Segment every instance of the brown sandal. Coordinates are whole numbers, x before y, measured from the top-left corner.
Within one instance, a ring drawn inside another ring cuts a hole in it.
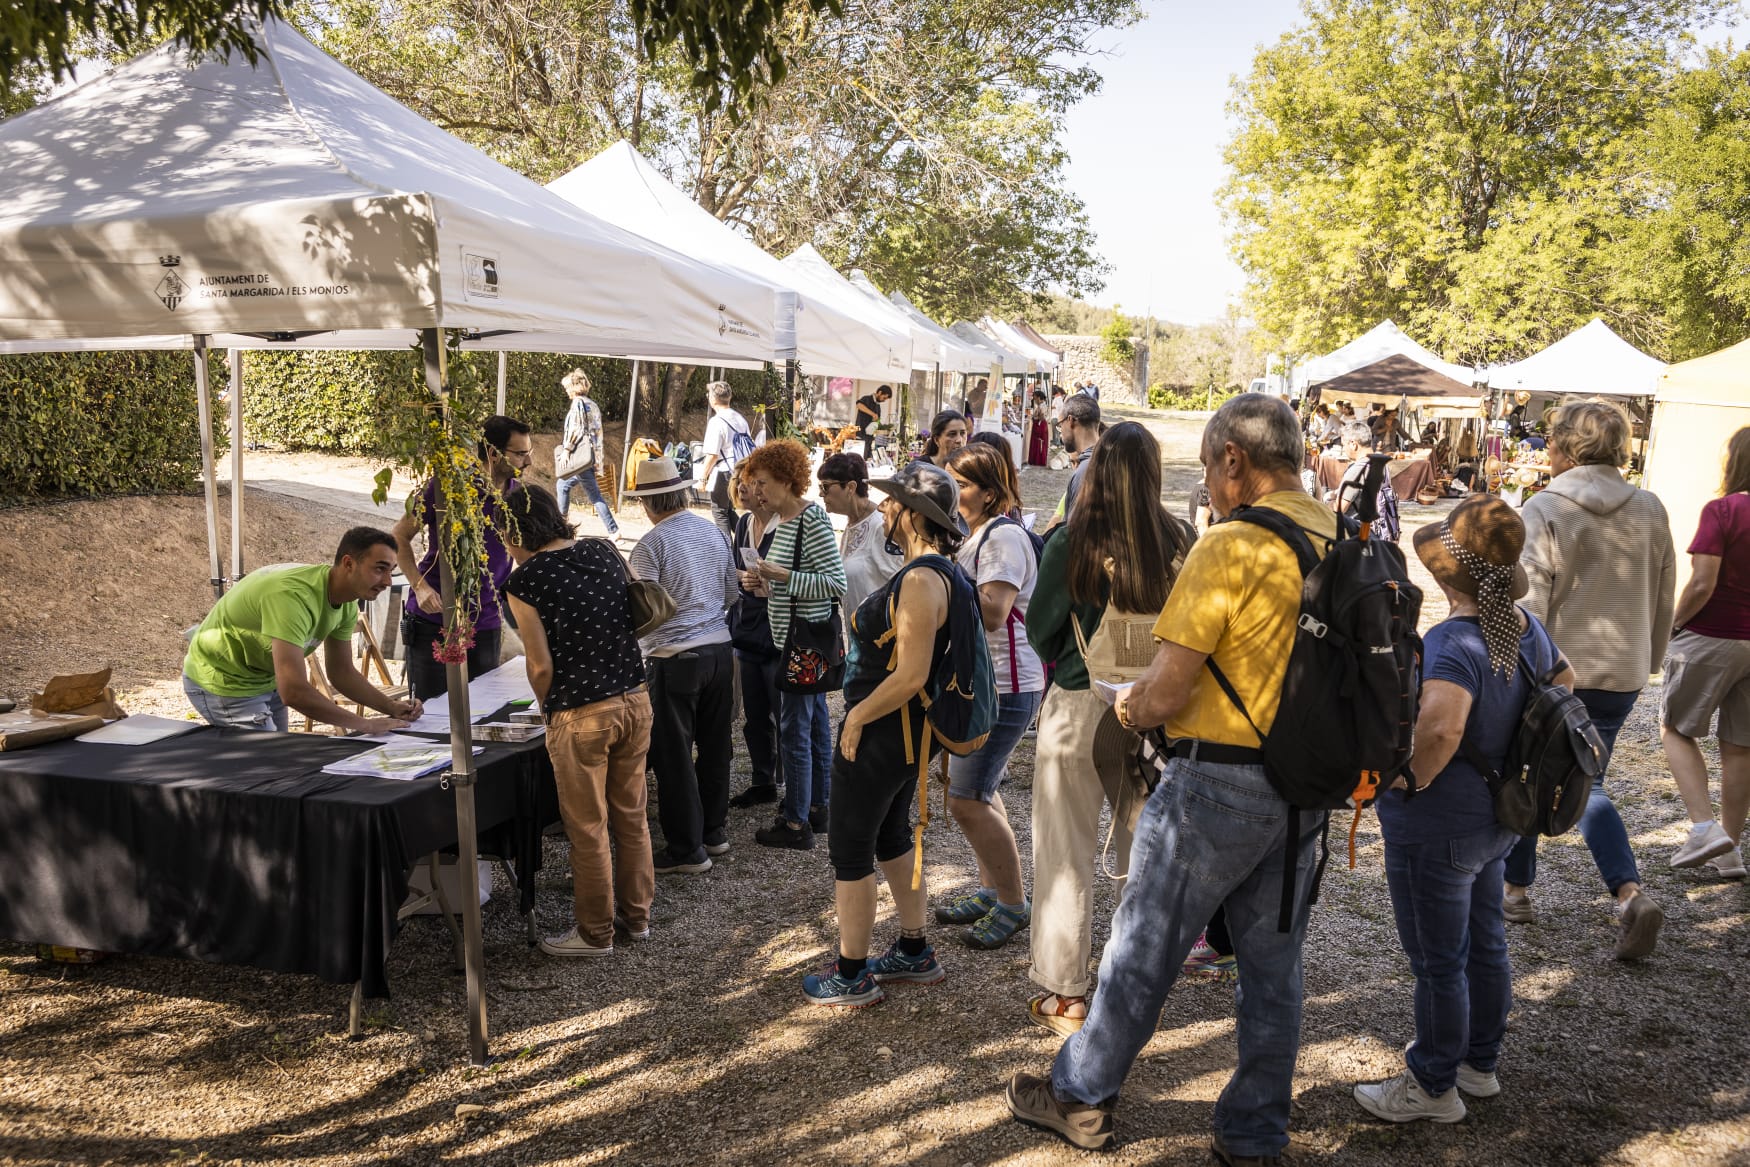
[[[1086,1016],[1076,1017],[1068,1015],[1067,1011],[1071,1004],[1080,1001],[1086,1007],[1086,997],[1066,997],[1060,994],[1048,993],[1032,998],[1029,1003],[1029,1021],[1060,1036],[1067,1037],[1079,1031],[1085,1023]],[[1049,1012],[1043,1008],[1046,1001],[1053,998],[1057,1004]]]

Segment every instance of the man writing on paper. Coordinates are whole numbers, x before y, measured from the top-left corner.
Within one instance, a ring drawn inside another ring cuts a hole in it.
[[[193,707],[212,725],[255,730],[289,730],[288,706],[312,719],[353,731],[380,733],[403,727],[424,712],[419,700],[399,701],[373,687],[355,668],[351,645],[360,600],[374,599],[388,586],[396,566],[396,539],[385,531],[357,526],[343,535],[332,565],[280,565],[256,570],[241,580],[214,605],[193,636],[183,667],[183,687]],[[371,718],[351,713],[323,695],[308,679],[305,657],[322,645],[325,671],[333,688],[346,698],[385,715]]]

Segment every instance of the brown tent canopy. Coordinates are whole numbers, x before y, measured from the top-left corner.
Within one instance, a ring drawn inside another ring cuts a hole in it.
[[[1477,389],[1429,368],[1406,356],[1395,354],[1317,385],[1319,400],[1327,405],[1342,401],[1365,406],[1377,402],[1390,406],[1405,403],[1424,406],[1433,405],[1457,408],[1476,408],[1482,405],[1483,397]]]

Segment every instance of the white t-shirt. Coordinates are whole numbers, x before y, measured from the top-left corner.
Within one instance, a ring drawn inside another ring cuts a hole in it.
[[[848,525],[841,538],[841,552],[847,579],[847,587],[844,597],[845,624],[848,633],[850,615],[854,613],[865,598],[885,585],[903,564],[903,557],[886,552],[884,535],[885,518],[878,508],[862,521]]]
[[[703,444],[703,454],[707,458],[716,453],[718,460],[713,466],[711,476],[713,481],[720,475],[727,475],[734,467],[732,431],[751,434],[748,424],[743,416],[732,408],[714,413],[707,423]]]
[[[1013,609],[1024,618],[1039,575],[1030,538],[1014,523],[989,521],[976,535],[964,542],[956,560],[977,585],[1002,581],[1018,588]],[[1042,691],[1046,685],[1043,665],[1028,640],[1023,621],[1011,619],[995,630],[987,632],[998,693],[1026,693]]]

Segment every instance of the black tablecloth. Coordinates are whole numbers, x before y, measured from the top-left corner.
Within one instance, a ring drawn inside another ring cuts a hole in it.
[[[387,996],[386,959],[414,860],[457,843],[453,791],[443,789],[437,774],[410,781],[326,775],[320,767],[375,745],[349,739],[207,728],[142,747],[65,741],[0,756],[0,936],[108,951],[186,957],[317,975],[336,984],[362,980],[368,996]],[[532,903],[542,824],[557,817],[551,770],[542,738],[528,744],[490,744],[477,756],[476,801],[482,851],[515,861],[525,908]]]

